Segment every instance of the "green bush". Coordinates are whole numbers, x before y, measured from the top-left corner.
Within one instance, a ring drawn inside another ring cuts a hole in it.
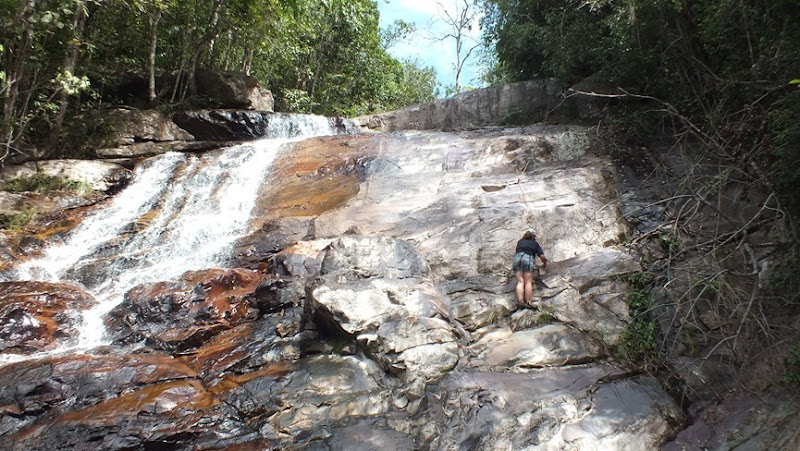
[[[18,231],[22,229],[35,219],[37,212],[31,209],[25,209],[20,212],[12,215],[6,214],[0,214],[0,228],[10,230]]]
[[[628,308],[632,321],[622,333],[612,352],[618,360],[632,364],[640,365],[654,363],[657,359],[657,340],[655,324],[650,314],[651,304],[650,294],[653,282],[652,277],[647,273],[639,273],[627,277],[626,280],[630,287],[627,299]]]
[[[92,190],[87,183],[60,177],[38,173],[30,177],[18,177],[3,183],[0,189],[11,192],[31,192],[44,193],[52,191],[67,191],[81,193],[85,193]]]

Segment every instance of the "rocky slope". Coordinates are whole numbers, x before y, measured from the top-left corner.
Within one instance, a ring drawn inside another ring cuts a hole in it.
[[[752,398],[744,397],[724,404],[725,419],[707,410],[690,410],[691,420],[654,377],[616,365],[607,354],[631,321],[627,303],[630,276],[641,271],[640,262],[623,246],[633,233],[629,228],[633,201],[622,201],[617,165],[595,152],[592,130],[571,126],[530,126],[518,128],[487,127],[466,131],[439,132],[414,130],[312,138],[283,149],[261,186],[247,233],[236,242],[224,267],[187,272],[179,278],[137,285],[103,318],[110,345],[79,353],[41,354],[75,338],[76,312],[93,306],[93,296],[75,283],[16,282],[9,268],[35,255],[43,244],[60,241],[95,205],[52,214],[33,231],[5,235],[4,278],[0,285],[0,353],[8,360],[0,368],[0,443],[4,449],[468,449],[617,450],[719,448],[769,444],[794,445],[796,438],[771,434],[796,424],[791,407],[774,398],[766,422],[754,422]],[[526,229],[535,229],[551,263],[536,285],[534,310],[516,305],[510,259],[516,241]],[[153,226],[152,213],[133,220],[118,242]],[[88,273],[101,275],[104,263],[121,258],[111,245]]]

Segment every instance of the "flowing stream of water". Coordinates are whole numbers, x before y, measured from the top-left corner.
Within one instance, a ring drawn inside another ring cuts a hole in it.
[[[54,352],[85,350],[104,344],[103,316],[122,301],[125,292],[139,284],[176,279],[185,272],[219,266],[229,255],[235,241],[246,233],[258,190],[265,178],[278,151],[287,143],[314,136],[337,134],[337,129],[328,118],[306,115],[275,115],[270,118],[267,138],[200,155],[171,152],[152,158],[137,166],[132,182],[106,206],[95,211],[74,230],[62,245],[49,247],[41,258],[17,265],[10,280],[30,280],[52,282],[74,282],[82,285],[100,301],[97,306],[84,312],[78,340]]]

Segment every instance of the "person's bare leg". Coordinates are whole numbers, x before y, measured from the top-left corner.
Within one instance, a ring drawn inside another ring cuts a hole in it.
[[[522,271],[515,272],[515,277],[517,281],[516,288],[516,293],[517,299],[520,304],[524,303],[524,277]]]
[[[534,272],[524,272],[523,275],[524,290],[524,294],[525,304],[532,305],[533,282],[534,276]]]

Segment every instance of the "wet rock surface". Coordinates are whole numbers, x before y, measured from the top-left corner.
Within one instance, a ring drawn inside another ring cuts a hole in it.
[[[75,336],[77,327],[81,322],[80,311],[88,308],[96,303],[94,297],[77,286],[61,283],[29,282],[0,282],[0,354],[27,354],[51,349]]]
[[[0,446],[9,449],[385,449],[410,450],[493,449],[591,450],[600,449],[657,449],[673,439],[674,446],[724,443],[678,434],[687,417],[654,377],[615,367],[605,353],[629,322],[624,276],[641,270],[637,262],[618,246],[629,232],[619,215],[617,186],[612,163],[593,155],[586,128],[536,127],[452,133],[397,132],[383,135],[329,137],[306,140],[279,155],[257,198],[249,234],[234,243],[228,267],[190,272],[178,279],[135,286],[106,318],[114,347],[0,365]],[[535,308],[522,308],[516,303],[510,261],[515,243],[525,229],[535,229],[551,263],[536,283]],[[771,425],[793,424],[790,416],[779,414]]]
[[[269,290],[257,290],[263,278],[261,274],[241,269],[228,270],[211,270],[186,273],[179,281],[137,286],[127,293],[122,303],[109,313],[108,325],[116,343],[134,343],[143,340],[151,346],[161,349],[177,349],[184,350],[197,347],[209,337],[248,320],[252,321],[259,316],[259,307],[269,310]]]

